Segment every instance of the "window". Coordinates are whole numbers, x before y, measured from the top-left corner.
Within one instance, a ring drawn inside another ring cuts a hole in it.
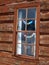
[[[20,57],[24,56],[23,57],[25,56],[25,58],[28,57],[26,58],[31,58],[29,57],[34,58],[38,57],[39,45],[39,29],[40,21],[39,17],[40,19],[39,15],[40,11],[40,7],[39,3],[31,2],[29,3],[25,3],[17,4],[15,8],[15,14],[14,18],[15,16],[14,21],[14,35],[13,40],[14,38],[13,42],[14,48],[14,52],[16,56],[22,56]]]

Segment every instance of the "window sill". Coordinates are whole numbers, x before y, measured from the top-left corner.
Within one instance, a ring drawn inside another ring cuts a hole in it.
[[[32,61],[35,62],[35,61],[39,61],[39,59],[35,57],[26,55],[15,55],[16,58],[20,60]]]

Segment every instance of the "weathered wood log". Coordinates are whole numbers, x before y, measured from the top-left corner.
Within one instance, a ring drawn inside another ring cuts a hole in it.
[[[46,65],[44,64],[48,65],[49,63],[49,57],[41,57],[43,56],[39,57],[39,61],[40,59],[39,64],[42,65]]]
[[[48,28],[42,29],[41,27],[40,32],[41,35],[45,34],[49,35],[49,28],[47,29]]]
[[[1,60],[0,61],[1,62],[9,64],[8,63],[10,64],[8,65],[12,64],[13,65],[23,65],[21,64],[25,65],[29,65],[27,64],[32,65],[36,65],[36,63],[32,62],[28,62],[27,60],[27,62],[22,60],[14,59],[16,58],[4,57],[0,57]],[[9,62],[9,60],[10,60],[10,61]]]
[[[41,55],[49,57],[49,49],[48,51],[49,47],[41,46],[39,46],[39,55]]]
[[[0,19],[1,21],[6,20],[13,20],[14,19],[13,15],[7,15],[9,16],[5,15],[7,16],[0,16]]]
[[[6,1],[2,0],[3,1],[0,1],[1,6],[3,4],[7,4],[15,2],[17,3],[18,2],[26,1],[24,0],[10,0]]]
[[[40,21],[40,25],[41,29],[43,27],[49,27],[49,21]]]
[[[45,13],[40,13],[40,18],[43,19],[49,19],[49,12]]]
[[[12,53],[12,44],[4,43],[0,43],[0,50],[3,51],[11,51]]]
[[[41,8],[43,9],[44,8],[45,9],[49,8],[48,4],[49,6],[49,1],[47,0],[43,0],[39,1],[41,2]],[[46,7],[47,8],[45,8],[45,7]]]
[[[3,41],[10,42],[11,41],[12,43],[13,39],[13,35],[10,33],[3,33],[5,34],[1,33],[0,34],[0,42]]]
[[[14,7],[12,6],[7,7],[9,6],[0,6],[0,13],[3,13],[8,12],[6,13],[10,12],[14,12]]]
[[[49,53],[49,49],[48,51],[49,47],[41,46],[39,46],[40,51],[47,52]]]
[[[12,53],[6,52],[2,51],[4,52],[0,51],[0,57],[5,57],[9,58],[7,57],[11,58],[12,57]]]
[[[40,22],[40,32],[43,33],[49,33],[49,21],[44,21]]]
[[[2,23],[4,24],[0,23],[0,31],[13,31],[13,23],[7,23],[9,24],[6,23]]]
[[[40,61],[49,61],[49,58],[47,57],[48,58],[44,57],[39,57]]]

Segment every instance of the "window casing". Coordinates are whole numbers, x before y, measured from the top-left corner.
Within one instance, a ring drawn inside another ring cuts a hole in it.
[[[40,19],[39,21],[40,17],[39,18],[40,10],[40,4],[38,3],[31,2],[29,3],[25,3],[17,4],[15,8],[14,22],[14,30],[13,28],[14,32],[13,43],[14,47],[13,52],[16,56],[20,56],[24,58],[33,58],[31,59],[36,58],[38,58],[39,50],[39,31]]]

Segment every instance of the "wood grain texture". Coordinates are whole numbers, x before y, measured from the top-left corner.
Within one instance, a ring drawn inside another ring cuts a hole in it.
[[[1,33],[0,34],[0,41],[12,41],[13,35],[10,33],[3,33],[5,34]]]
[[[13,23],[7,23],[9,24],[6,23],[2,23],[4,24],[0,23],[0,31],[13,31]]]
[[[8,51],[6,52],[11,51],[12,53],[12,42],[11,44],[9,43],[0,43],[0,50],[3,51]]]
[[[3,22],[3,21],[5,22],[8,21],[9,22],[8,20],[10,20],[10,22],[11,22],[11,20],[13,20],[13,15],[14,15],[14,13],[11,15],[11,14],[6,14],[10,12],[14,12],[14,5],[5,6],[5,4],[18,3],[18,2],[29,1],[29,0],[0,0],[0,22]],[[44,35],[42,34],[42,35],[40,35],[40,44],[39,44],[39,65],[49,65],[49,57],[48,56],[49,56],[49,47],[48,46],[45,46],[49,44],[49,35],[44,34]],[[41,8],[40,9],[41,11],[40,11],[41,13],[40,13],[41,15],[40,16],[41,19],[45,19],[43,21],[40,21],[40,31],[41,33],[49,33],[49,20],[47,21],[47,19],[49,19],[49,0],[40,0],[41,3]],[[23,65],[24,63],[25,65],[34,65],[34,63],[33,62],[29,62],[29,61],[18,60],[18,58],[15,57],[12,55],[12,53],[6,52],[5,51],[0,51],[0,65]],[[0,50],[12,51],[12,47],[14,46],[11,44],[11,42],[10,43],[8,43],[7,42],[6,43],[4,41],[12,41],[13,39],[12,39],[13,38],[12,33],[5,33],[4,32],[2,33],[0,32],[0,41],[3,41],[3,42],[0,42]],[[0,31],[13,31],[13,25],[12,25],[13,23],[9,23],[7,24],[7,23],[0,23]],[[6,20],[6,21],[3,20]],[[40,44],[42,44],[40,45]],[[32,0],[33,1],[33,0]],[[2,6],[1,6],[2,5]],[[2,20],[2,21],[1,21]],[[45,21],[46,20],[46,21]],[[42,56],[43,55],[43,56]],[[26,64],[25,64],[26,63]]]
[[[6,16],[0,16],[0,21],[7,20],[13,20],[13,15],[10,15]]]
[[[40,32],[43,33],[41,32],[45,33],[49,33],[49,21],[41,21],[40,24]]]
[[[40,35],[40,41],[43,41],[49,42],[49,35]],[[44,43],[46,42],[43,42],[43,44]],[[47,44],[48,43],[46,43],[46,44]]]

